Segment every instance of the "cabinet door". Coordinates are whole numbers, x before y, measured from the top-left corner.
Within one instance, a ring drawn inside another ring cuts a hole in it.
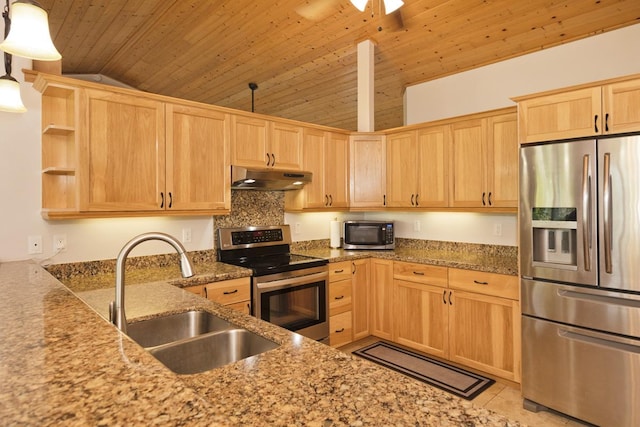
[[[519,303],[514,300],[459,291],[453,291],[453,303],[450,307],[449,318],[449,359],[456,362],[514,381],[519,381],[520,370],[519,361],[519,341],[518,337],[520,326]]]
[[[352,297],[353,319],[353,339],[356,340],[370,336],[370,289],[371,271],[369,258],[361,260],[356,260],[352,262]]]
[[[370,288],[371,302],[370,311],[371,315],[370,322],[370,331],[372,335],[385,339],[392,340],[393,318],[392,314],[393,310],[393,261],[378,259],[371,259],[371,275]]]
[[[233,115],[231,119],[232,126],[231,129],[231,164],[240,166],[266,168],[271,163],[271,157],[267,155],[268,151],[268,122],[263,119],[254,118],[237,115]]]
[[[384,137],[375,135],[367,136],[360,135],[351,137],[349,157],[350,165],[350,208],[359,208],[384,207],[386,198],[386,145]]]
[[[388,207],[416,207],[415,199],[418,192],[418,182],[419,152],[415,132],[403,132],[401,133],[388,135],[386,143],[387,173],[386,192],[387,198],[386,203]]]
[[[486,120],[482,119],[474,119],[452,124],[452,161],[453,167],[450,203],[451,207],[481,207],[486,206],[485,179]]]
[[[271,162],[269,166],[277,169],[296,170],[300,170],[302,162],[302,127],[276,122],[270,122],[270,140],[268,145],[271,158]]]
[[[602,133],[603,123],[601,115],[601,88],[597,87],[580,89],[523,100],[518,103],[519,125],[519,139],[521,143],[528,142],[551,141],[555,140],[597,135]]]
[[[164,209],[169,199],[165,193],[165,134],[164,103],[139,97],[113,93],[106,91],[86,89],[82,97],[84,116],[79,140],[80,148],[80,164],[78,173],[80,182],[80,210],[91,211],[134,211],[138,210],[155,211]]]
[[[488,118],[488,127],[487,176],[487,206],[492,207],[510,207],[517,208],[519,191],[518,180],[519,154],[519,145],[517,141],[517,130],[516,113],[496,116]]]
[[[207,109],[167,104],[166,109],[167,143],[167,163],[166,188],[169,200],[166,208],[176,210],[210,210],[217,209],[230,210],[229,130],[227,114]]]
[[[329,199],[329,208],[345,208],[349,207],[349,181],[348,177],[349,163],[349,141],[346,135],[330,133],[328,139],[325,143],[324,182],[325,193]]]
[[[418,186],[415,203],[416,207],[444,207],[448,206],[448,184],[450,129],[448,126],[440,126],[417,130],[416,132],[418,170],[417,181]]]
[[[327,200],[324,183],[325,169],[327,166],[324,160],[326,133],[315,129],[305,129],[303,133],[303,169],[312,173],[312,182],[305,185],[302,190],[304,193],[304,208],[308,208],[312,209],[325,207]]]
[[[603,98],[604,105],[603,110],[605,123],[603,128],[604,133],[613,134],[640,131],[640,80],[632,80],[603,86]]]
[[[448,353],[448,307],[447,292],[445,288],[395,279],[394,284],[394,310],[393,341],[440,357],[446,358]]]

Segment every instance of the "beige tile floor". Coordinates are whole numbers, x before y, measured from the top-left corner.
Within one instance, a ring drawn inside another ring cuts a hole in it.
[[[588,425],[580,422],[557,413],[542,411],[535,413],[528,411],[523,408],[523,400],[521,396],[519,388],[515,388],[512,384],[501,383],[498,379],[494,384],[475,398],[472,402],[479,406],[485,407],[522,424],[529,426],[560,427],[583,427]],[[369,337],[344,346],[338,349],[345,352],[351,352],[380,340],[379,338],[373,337]]]

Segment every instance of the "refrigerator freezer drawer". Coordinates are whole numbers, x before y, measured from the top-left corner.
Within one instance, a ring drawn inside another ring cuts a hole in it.
[[[607,291],[598,289],[556,284],[526,279],[521,279],[521,305],[523,314],[588,328],[634,337],[640,337],[640,295]]]
[[[522,392],[524,398],[580,419],[602,426],[640,426],[640,407],[637,400],[640,393],[640,340],[627,339],[523,316],[522,323],[523,338],[522,367]]]

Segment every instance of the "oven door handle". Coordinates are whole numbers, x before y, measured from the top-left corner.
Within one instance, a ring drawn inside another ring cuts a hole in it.
[[[260,283],[256,283],[257,288],[262,291],[276,290],[297,285],[312,283],[321,280],[326,280],[328,277],[328,272],[320,272],[307,275],[299,276],[294,277],[286,279],[279,279],[269,282]]]

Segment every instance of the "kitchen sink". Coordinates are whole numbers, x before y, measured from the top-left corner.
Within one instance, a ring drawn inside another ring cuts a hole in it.
[[[205,311],[192,311],[169,315],[127,324],[127,335],[150,352],[156,358],[175,373],[180,374],[191,374],[203,372],[277,348],[278,344]]]
[[[277,344],[254,333],[245,329],[231,329],[205,335],[195,338],[173,343],[150,349],[150,353],[174,372],[178,374],[193,374],[206,371],[253,356],[277,348]]]
[[[235,326],[219,317],[205,311],[197,311],[193,310],[182,313],[169,315],[127,324],[127,335],[143,347],[148,348],[157,346],[190,338],[208,333],[234,328]]]

